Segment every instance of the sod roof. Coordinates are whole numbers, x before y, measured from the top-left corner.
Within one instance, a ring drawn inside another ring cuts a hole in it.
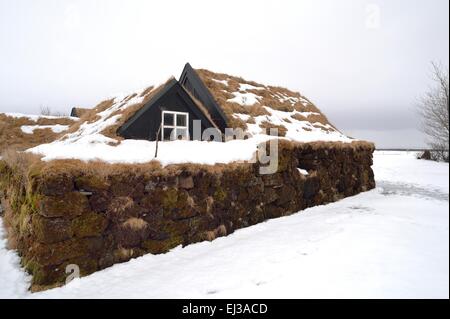
[[[21,151],[37,145],[50,142],[63,135],[66,130],[78,120],[76,118],[66,117],[49,116],[29,115],[17,113],[0,113],[0,152],[1,152],[7,149],[12,149]]]
[[[343,135],[333,126],[327,118],[313,103],[300,93],[281,87],[265,85],[239,77],[221,73],[217,73],[203,69],[196,69],[197,73],[213,96],[216,102],[226,115],[230,126],[243,128],[253,135],[266,133],[268,128],[278,128],[279,136],[286,136],[296,140],[302,141],[301,134],[320,131],[324,133]],[[327,140],[326,135],[323,140]]]

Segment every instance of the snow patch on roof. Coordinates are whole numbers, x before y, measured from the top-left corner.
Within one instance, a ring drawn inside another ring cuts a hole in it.
[[[266,87],[259,86],[255,86],[248,84],[244,83],[240,83],[239,85],[239,89],[240,91],[255,90],[264,90],[265,88]]]
[[[285,137],[294,141],[301,142],[329,141],[349,143],[357,140],[348,137],[338,131],[329,124],[324,125],[324,124],[318,122],[302,121],[294,118],[291,116],[298,114],[306,118],[307,117],[316,113],[314,112],[301,112],[297,111],[289,112],[279,111],[268,107],[264,107],[270,115],[254,116],[255,123],[247,123],[248,131],[254,136],[264,134],[264,130],[260,127],[263,122],[268,122],[274,125],[283,125],[287,130]],[[243,120],[245,119],[241,116]]]
[[[229,81],[225,80],[212,79],[212,81],[223,84],[223,85],[228,86],[228,82]]]
[[[26,134],[33,134],[35,129],[50,129],[55,133],[60,133],[64,131],[68,130],[69,126],[67,125],[63,125],[57,124],[55,125],[22,125],[21,127],[21,131]]]
[[[248,121],[250,119],[250,115],[241,113],[234,113],[232,116],[236,118],[240,119],[244,121]]]
[[[259,103],[259,99],[263,98],[253,93],[248,92],[248,93],[235,92],[233,93],[234,97],[226,101],[231,102],[239,104],[243,106],[250,106]]]
[[[279,92],[277,93],[272,94],[273,97],[278,99],[281,103],[288,102],[292,104],[290,105],[294,105],[298,103],[302,103],[303,105],[307,105],[308,102],[304,99],[299,97],[290,96],[284,93]]]
[[[120,114],[112,115],[119,111],[123,111],[133,105],[143,102],[145,95],[143,95],[145,89],[141,89],[130,94],[122,94],[115,98],[114,99],[112,105],[101,112],[97,113],[98,119],[93,122],[86,122],[82,123],[76,132],[64,135],[61,139],[65,139],[68,143],[72,143],[88,136],[91,140],[93,135],[97,137],[93,140],[104,139],[98,135],[101,135],[109,141],[106,143],[117,143],[118,141],[111,138],[107,138],[100,133],[108,127],[117,123],[117,122],[122,115]],[[154,87],[149,93],[156,89]]]

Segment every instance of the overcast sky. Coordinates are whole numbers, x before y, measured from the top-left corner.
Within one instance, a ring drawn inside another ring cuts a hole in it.
[[[160,82],[171,75],[178,77],[186,61],[196,67],[237,75],[266,84],[281,85],[300,92],[314,102],[338,128],[353,136],[373,140],[380,147],[421,147],[425,141],[417,129],[418,121],[414,108],[417,100],[430,84],[430,61],[439,61],[448,67],[449,51],[449,0],[378,0],[211,1],[163,1],[23,0],[0,0],[0,112],[38,113],[41,106],[68,113],[73,106],[91,107],[104,98]]]

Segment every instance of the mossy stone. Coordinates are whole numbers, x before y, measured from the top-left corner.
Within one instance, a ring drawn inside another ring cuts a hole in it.
[[[31,215],[29,211],[28,207],[26,204],[22,204],[19,213],[15,216],[17,216],[17,219],[15,219],[16,230],[18,231],[20,237],[21,236],[25,236],[31,232]]]
[[[39,205],[39,214],[45,217],[62,217],[70,219],[81,215],[85,212],[89,211],[89,205],[88,200],[86,196],[78,192],[70,192],[60,196],[45,196],[40,200]]]
[[[190,231],[190,219],[185,219],[187,220],[181,220],[177,221],[167,220],[162,222],[160,226],[161,231],[162,231],[168,235],[168,237],[174,237],[183,236]]]
[[[57,265],[42,265],[33,260],[25,261],[24,269],[32,275],[32,286],[36,291],[36,288],[40,290],[48,289],[50,287],[61,285],[65,283],[67,277],[71,274],[70,269],[67,268],[68,265],[75,265],[79,267],[79,276],[86,276],[98,270],[98,263],[95,259],[89,258],[74,258]]]
[[[138,227],[132,227],[126,224],[121,224],[116,226],[112,229],[115,241],[118,245],[123,247],[128,248],[139,246],[141,242],[149,237],[151,231],[147,224],[143,224],[142,226]]]
[[[162,195],[163,195],[162,200],[162,205],[163,209],[168,210],[169,210],[176,207],[178,202],[178,190],[174,188],[168,188],[168,189],[164,191]]]
[[[108,221],[104,215],[97,213],[93,212],[89,212],[82,215],[72,220],[71,224],[71,228],[74,236],[79,238],[86,237],[93,237],[101,235],[108,225]]]
[[[143,242],[142,246],[146,251],[151,253],[154,254],[159,254],[167,252],[167,251],[180,245],[183,243],[183,238],[180,236],[173,236],[168,239],[160,241],[161,240],[147,240]]]
[[[180,190],[175,193],[172,191],[165,195],[163,201],[163,210],[165,218],[174,219],[182,219],[191,218],[198,215],[198,211],[195,206],[195,202],[194,198],[190,196],[188,192],[184,190]]]
[[[60,172],[55,173],[51,172],[50,173],[43,175],[39,173],[34,174],[36,177],[39,176],[40,182],[40,188],[44,195],[53,196],[62,195],[66,193],[70,192],[74,190],[74,184],[73,177],[70,173]]]
[[[279,197],[276,202],[277,205],[286,208],[288,207],[290,202],[296,199],[297,197],[296,189],[293,187],[289,185],[284,185],[283,187],[278,190],[278,197]]]
[[[227,193],[222,187],[218,187],[215,191],[213,197],[217,202],[223,202],[226,198],[227,197]]]
[[[27,254],[29,258],[33,257],[38,264],[42,265],[57,265],[71,259],[81,257],[88,258],[92,255],[96,255],[100,254],[103,248],[102,238],[92,237],[90,238],[73,239],[51,244],[33,243]]]
[[[99,177],[94,175],[86,175],[78,177],[75,180],[75,184],[78,190],[83,190],[95,192],[98,191],[107,191],[110,186],[108,181],[104,178]]]
[[[111,198],[109,194],[105,191],[99,191],[92,194],[94,195],[89,196],[89,204],[91,209],[96,212],[106,212],[111,201]]]
[[[66,219],[60,218],[45,218],[35,213],[32,218],[32,231],[34,236],[38,242],[45,243],[53,243],[62,241],[72,238],[73,234],[70,221]]]
[[[312,176],[307,178],[304,184],[303,198],[306,199],[310,199],[314,197],[318,192],[320,188],[320,181],[318,177],[316,176]]]

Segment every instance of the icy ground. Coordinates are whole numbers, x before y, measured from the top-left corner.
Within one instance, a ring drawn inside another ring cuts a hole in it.
[[[209,242],[198,243],[184,248],[178,247],[164,255],[147,255],[76,280],[64,287],[34,294],[26,292],[28,277],[19,268],[18,258],[15,253],[5,250],[5,241],[0,241],[0,297],[13,298],[181,298],[282,298],[449,298],[449,164],[415,160],[414,153],[396,152],[375,152],[374,169],[377,182],[377,189],[328,205],[312,208],[290,216],[272,220],[236,232],[232,235]]]

